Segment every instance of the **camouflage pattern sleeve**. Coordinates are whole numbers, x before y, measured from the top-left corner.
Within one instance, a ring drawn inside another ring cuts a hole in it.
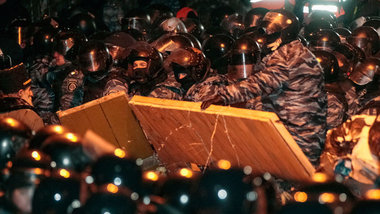
[[[226,75],[216,75],[208,78],[202,82],[193,85],[187,92],[185,96],[185,100],[197,102],[200,102],[205,101],[217,95],[218,91],[221,86],[225,86],[229,84],[229,83],[228,79]]]
[[[82,104],[83,100],[84,90],[83,91],[84,84],[83,86],[84,77],[83,73],[78,70],[73,70],[75,71],[70,72],[67,76],[63,81],[62,86],[62,95],[59,102],[60,104],[59,108],[60,110],[64,110],[78,106]]]
[[[327,128],[329,129],[334,128],[342,124],[345,120],[346,116],[345,117],[346,113],[347,105],[344,103],[333,93],[328,92],[327,95],[328,103],[327,122]]]
[[[105,96],[122,91],[124,91],[127,95],[128,93],[128,84],[127,84],[120,80],[115,78],[111,78],[113,79],[108,80],[106,84],[104,89],[102,97],[103,96]]]
[[[162,85],[157,87],[147,96],[151,97],[165,99],[178,100],[182,100],[183,95],[182,97],[183,92],[178,88],[171,88],[167,86]]]

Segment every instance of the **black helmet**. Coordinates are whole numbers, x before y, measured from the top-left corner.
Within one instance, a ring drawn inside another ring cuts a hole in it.
[[[151,43],[153,47],[157,49],[160,52],[164,54],[170,53],[171,52],[179,48],[194,47],[194,45],[190,39],[186,36],[185,36],[178,34],[173,35],[167,34],[165,34],[152,43]]]
[[[316,57],[317,60],[320,64],[323,70],[326,84],[327,83],[329,83],[338,81],[339,77],[339,66],[337,58],[331,53],[327,51],[323,50],[315,50],[313,52]]]
[[[248,28],[258,26],[261,21],[265,15],[269,10],[265,8],[254,8],[247,12],[247,13],[244,18],[244,24],[246,28]]]
[[[149,35],[146,35],[135,29],[130,28],[122,31],[128,34],[133,37],[136,41],[148,41],[150,40]]]
[[[264,28],[266,32],[265,36],[266,38],[266,46],[262,48],[265,52],[269,52],[273,51],[273,48],[267,46],[277,41],[275,40],[281,39],[281,43],[279,45],[288,43],[292,41],[297,39],[298,34],[299,30],[299,22],[297,17],[292,13],[286,10],[281,9],[277,10],[273,10],[266,13],[260,26]]]
[[[356,84],[361,86],[366,85],[372,81],[375,75],[378,75],[380,71],[380,59],[376,58],[368,58],[363,61],[356,64],[353,71],[349,76],[349,79],[353,81]]]
[[[46,139],[42,145],[41,150],[50,156],[52,160],[52,167],[55,169],[64,169],[72,171],[81,172],[92,162],[92,158],[86,152],[79,136],[72,133],[66,133],[59,135],[54,135]]]
[[[37,53],[45,55],[51,55],[52,53],[55,42],[56,30],[52,28],[42,28],[34,34],[33,39],[33,47]]]
[[[200,41],[193,35],[189,33],[178,33],[178,35],[181,35],[187,38],[192,42],[193,46],[194,47],[198,49],[201,49],[202,48],[201,45]]]
[[[112,62],[112,58],[109,53],[109,51],[104,43],[96,40],[92,40],[85,43],[81,46],[79,50],[78,57],[79,67],[85,75],[90,75],[88,76],[94,77],[106,75],[110,66]]]
[[[353,45],[358,47],[364,51],[367,57],[374,56],[372,55],[376,54],[379,49],[379,36],[375,30],[375,29],[369,26],[362,26],[355,29],[350,37],[348,37],[348,42]]]
[[[32,214],[47,213],[52,213],[56,214],[61,213],[71,213],[76,208],[80,207],[80,181],[72,178],[55,177],[51,177],[42,180],[37,187],[33,196],[32,209]]]
[[[12,58],[8,55],[5,53],[4,54],[5,50],[4,52],[0,47],[0,70],[9,69],[7,68],[13,67],[13,65]]]
[[[29,144],[29,148],[32,149],[40,149],[44,141],[49,137],[54,135],[58,135],[63,134],[68,132],[70,131],[66,128],[60,125],[49,125],[37,131],[35,135],[32,138]]]
[[[191,48],[180,48],[172,52],[167,58],[164,63],[164,67],[167,72],[173,72],[176,79],[186,91],[195,83],[201,81],[205,79],[209,73],[210,63],[201,50],[195,48],[189,47]]]
[[[380,209],[380,201],[378,200],[362,200],[358,202],[357,202],[352,209],[351,214],[377,214]]]
[[[147,38],[150,31],[150,29],[149,24],[146,19],[139,17],[126,17],[121,20],[121,22],[122,30],[125,31],[131,29],[137,30],[137,31],[141,33]]]
[[[223,19],[220,25],[225,31],[229,32],[229,34],[235,38],[237,38],[244,32],[245,28],[244,24],[243,17],[242,15],[235,13],[234,13]]]
[[[322,30],[327,29],[332,30],[333,28],[333,26],[328,22],[324,20],[319,20],[317,21],[313,21],[309,23],[309,24],[304,27],[304,35],[306,38],[310,38],[311,37],[318,32]]]
[[[153,39],[153,40],[158,38],[165,34],[175,34],[180,32],[184,32],[187,33],[187,31],[186,27],[182,21],[178,18],[174,17],[162,17],[162,18],[156,21],[156,23],[154,23],[152,27],[152,31],[151,35]]]
[[[211,68],[216,69],[218,73],[223,74],[227,73],[228,58],[227,58],[230,51],[231,51],[234,41],[234,39],[230,36],[222,34],[218,34],[205,40],[203,43],[202,48],[203,52],[207,58],[211,61]]]
[[[207,170],[200,179],[192,199],[194,199],[193,208],[195,209],[193,213],[205,213],[212,210],[216,213],[225,214],[229,213],[244,214],[252,213],[256,207],[257,194],[254,190],[253,186],[247,182],[244,181],[245,176],[242,170],[234,169],[228,170]]]
[[[244,79],[253,74],[255,65],[260,59],[260,49],[258,44],[252,39],[247,37],[244,37],[236,40],[229,55],[228,66],[228,75],[230,79],[239,80]]]
[[[130,78],[135,80],[141,84],[145,84],[154,79],[161,73],[163,69],[162,65],[163,61],[161,54],[153,47],[146,42],[140,41],[132,45],[129,49],[129,54],[127,58],[128,68],[132,73]]]
[[[79,210],[83,210],[83,211],[79,213],[86,214],[103,214],[107,213],[112,214],[135,214],[136,212],[136,206],[128,196],[122,194],[114,193],[97,193],[93,195],[86,201],[85,205]]]
[[[101,157],[92,165],[91,170],[91,175],[94,181],[94,184],[100,187],[100,186],[108,184],[113,184],[119,187],[123,187],[128,188],[130,192],[135,192],[141,195],[142,187],[142,172],[141,168],[137,165],[135,160],[129,159],[122,156],[119,157],[115,155],[106,155]]]
[[[348,29],[343,27],[339,27],[339,28],[332,29],[337,33],[338,33],[338,34],[340,38],[342,43],[344,43],[348,40],[346,39],[353,33]]]
[[[0,119],[0,137],[1,141],[0,152],[0,169],[6,168],[7,163],[12,160],[16,153],[20,151],[23,147],[27,145],[29,139],[32,135],[31,129],[21,122],[9,117]]]
[[[105,43],[109,51],[109,52],[113,59],[116,64],[121,60],[125,59],[128,53],[128,48],[136,42],[136,40],[130,35],[124,32],[115,32],[109,36],[105,39]]]
[[[328,11],[316,10],[314,11],[312,11],[305,20],[305,24],[307,25],[314,21],[325,21],[332,25],[333,28],[337,27],[337,21],[336,16],[332,13]]]
[[[246,33],[239,38],[248,37],[256,41],[260,48],[262,48],[266,46],[267,38],[265,34],[265,32],[264,28],[258,27],[253,27],[246,29]]]
[[[87,40],[84,34],[79,31],[60,31],[56,37],[55,45],[53,49],[55,51],[64,56],[66,60],[73,62],[76,58],[78,54],[79,49],[82,44],[87,41]]]
[[[189,18],[188,18],[182,22],[185,24],[188,33],[189,33],[194,36],[199,40],[201,40],[203,37],[204,31],[205,33],[205,28],[202,23],[201,23],[199,19]]]
[[[317,32],[307,39],[310,41],[310,47],[312,50],[315,49],[330,50],[334,50],[334,48],[340,44],[340,38],[338,34],[335,31],[331,30],[325,29],[318,32]]]
[[[71,24],[69,24],[72,29],[76,29],[80,31],[86,35],[86,37],[88,37],[95,33],[97,30],[96,21],[95,23],[95,18],[92,14],[88,13],[79,13],[70,18],[69,23]]]
[[[235,13],[235,11],[229,6],[224,5],[217,7],[211,11],[210,17],[211,21],[211,26],[220,26],[222,20],[230,15]]]
[[[380,37],[380,20],[378,19],[372,19],[368,21],[363,24],[363,26],[369,26],[374,28],[377,32]]]
[[[31,43],[28,41],[32,35],[34,30],[29,20],[25,18],[17,18],[13,20],[12,21],[7,27],[8,32],[13,40],[19,44],[21,48],[24,48]]]
[[[363,52],[358,48],[347,43],[342,43],[335,47],[333,52],[332,52],[336,58],[337,58],[340,71],[343,76],[346,77],[352,72],[355,64],[359,61],[364,60],[365,57]]]

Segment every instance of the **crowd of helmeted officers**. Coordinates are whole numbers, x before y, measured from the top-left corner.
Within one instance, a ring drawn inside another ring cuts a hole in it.
[[[146,9],[131,9],[125,16],[109,22],[101,28],[95,16],[82,10],[73,10],[65,17],[45,16],[33,24],[22,18],[15,19],[2,29],[0,45],[0,112],[2,191],[0,210],[6,213],[238,213],[293,213],[314,210],[318,213],[361,213],[361,206],[379,208],[380,192],[358,190],[355,194],[341,182],[350,180],[376,187],[379,175],[380,141],[377,117],[380,112],[380,53],[379,49],[380,21],[379,16],[357,17],[347,26],[337,20],[334,14],[324,11],[313,11],[300,22],[293,12],[283,9],[273,10],[254,8],[242,15],[225,6],[213,11],[210,26],[203,26],[196,10],[189,7],[182,8],[175,13],[163,5],[156,4]],[[230,169],[228,160],[222,160],[200,174],[186,168],[171,173],[175,176],[162,179],[155,172],[142,170],[143,160],[132,160],[122,149],[116,149],[106,155],[96,155],[82,143],[81,138],[62,127],[56,113],[123,90],[131,98],[135,95],[186,101],[202,102],[201,108],[206,109],[212,104],[275,112],[315,168],[327,174],[317,174],[316,181],[324,181],[313,186],[283,185],[277,189],[275,184],[282,183],[268,174],[253,176],[248,168]],[[363,161],[357,151],[361,151],[363,140],[372,159],[358,166]],[[357,120],[361,116],[373,116],[373,121]],[[321,156],[330,161],[333,167],[324,165]],[[373,199],[355,203],[359,197]],[[289,201],[294,201],[286,206],[280,206]],[[369,134],[364,134],[367,127]]]

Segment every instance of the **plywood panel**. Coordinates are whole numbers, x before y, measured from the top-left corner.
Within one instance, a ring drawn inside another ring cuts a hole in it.
[[[285,179],[304,181],[309,180],[315,171],[313,167],[275,113],[212,105],[205,111],[200,110],[200,103],[168,100],[138,96],[134,96],[129,103],[145,132],[148,139],[157,152],[161,161],[168,165],[183,163],[193,163],[204,166],[211,165],[222,159],[228,160],[235,166],[243,167],[249,165],[255,173],[269,172]]]
[[[120,92],[109,95],[74,108],[58,112],[59,117],[62,125],[66,126],[75,132],[83,135],[88,129],[93,131],[106,140],[118,147],[126,149],[131,156],[136,157],[145,158],[153,154],[153,151],[136,119],[128,105],[128,98],[124,92]]]

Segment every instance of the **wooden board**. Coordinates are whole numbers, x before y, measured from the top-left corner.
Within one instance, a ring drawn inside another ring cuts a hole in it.
[[[77,133],[83,135],[89,129],[93,131],[106,140],[118,147],[126,149],[131,156],[137,158],[145,158],[152,155],[153,151],[136,119],[128,105],[128,96],[123,92],[118,92],[81,105],[64,111],[59,111],[57,113],[62,124]]]
[[[300,181],[309,181],[314,173],[314,168],[279,119],[275,113],[212,105],[206,110],[202,111],[199,103],[134,96],[129,103],[144,130],[148,139],[155,149],[161,161],[167,165],[179,163],[193,163],[203,166],[207,166],[215,163],[221,159],[229,160],[233,165],[238,167],[251,166],[254,173],[260,173],[269,172],[282,178]]]

